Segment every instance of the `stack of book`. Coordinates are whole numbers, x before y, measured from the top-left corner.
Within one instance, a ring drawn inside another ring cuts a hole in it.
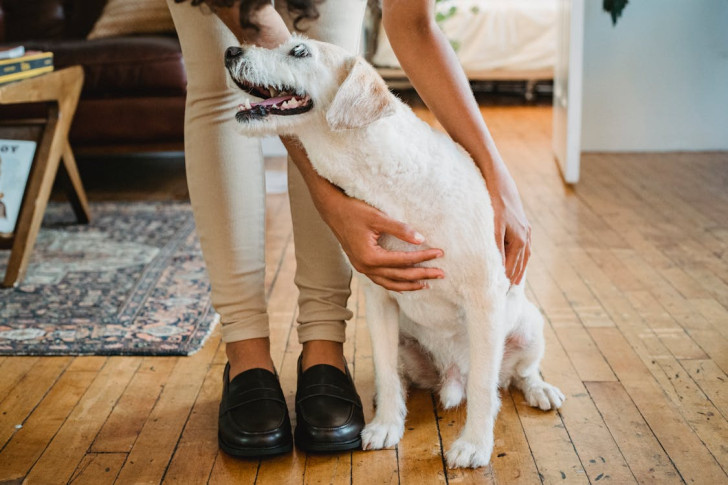
[[[0,49],[0,85],[36,76],[53,70],[53,52],[27,51],[21,46],[6,48]]]

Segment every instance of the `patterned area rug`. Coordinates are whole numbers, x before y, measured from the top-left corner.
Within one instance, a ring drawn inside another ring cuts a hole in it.
[[[91,204],[92,222],[88,225],[77,225],[68,203],[49,203],[25,279],[16,288],[0,289],[0,355],[190,355],[200,348],[214,327],[216,319],[210,303],[209,286],[189,204],[176,202],[129,203],[113,202]],[[0,251],[0,271],[5,272],[9,251]]]

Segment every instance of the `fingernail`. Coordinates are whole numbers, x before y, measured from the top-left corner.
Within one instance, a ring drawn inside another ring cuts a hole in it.
[[[414,240],[420,243],[424,242],[425,239],[423,235],[418,232],[415,232],[414,236]]]
[[[440,275],[436,276],[436,279],[444,279],[445,276],[443,275]]]
[[[422,289],[430,289],[430,287],[429,283],[423,283],[422,285]]]

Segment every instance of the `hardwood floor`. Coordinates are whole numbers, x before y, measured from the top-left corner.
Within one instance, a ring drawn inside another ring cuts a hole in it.
[[[429,392],[411,391],[405,437],[396,449],[326,456],[298,453],[260,461],[237,461],[218,451],[216,440],[217,408],[225,357],[218,330],[201,351],[190,357],[0,357],[0,483],[77,484],[363,483],[368,484],[492,483],[509,484],[563,483],[728,484],[728,153],[594,154],[584,156],[582,181],[573,189],[562,184],[550,151],[551,109],[540,107],[483,107],[483,113],[517,181],[533,227],[534,252],[529,268],[528,292],[545,314],[547,350],[542,369],[545,378],[562,389],[568,398],[559,412],[546,413],[527,407],[519,391],[502,392],[503,404],[496,426],[492,466],[477,470],[444,470],[442,453],[454,440],[465,419],[464,409],[443,411]],[[267,258],[273,356],[291,409],[295,387],[295,362],[300,350],[295,331],[296,297],[290,218],[285,194],[268,197]],[[347,327],[346,353],[369,419],[372,415],[373,370],[362,295],[355,280],[350,305],[355,317]],[[90,198],[110,196],[102,183],[89,191]],[[181,193],[179,182],[168,182],[175,197]],[[417,110],[426,119],[433,121],[428,111]]]

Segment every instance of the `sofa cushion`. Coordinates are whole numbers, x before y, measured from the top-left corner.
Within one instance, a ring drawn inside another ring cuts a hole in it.
[[[94,39],[110,37],[117,37],[131,34],[154,33],[165,33],[176,32],[166,0],[109,0],[104,9],[102,14],[89,34],[87,39]]]
[[[54,64],[56,69],[74,65],[83,65],[85,74],[83,97],[115,97],[147,95],[164,96],[177,96],[184,95],[186,90],[186,76],[178,40],[172,36],[136,36],[134,37],[82,40],[32,41],[24,42],[26,49],[48,50],[54,52]]]

